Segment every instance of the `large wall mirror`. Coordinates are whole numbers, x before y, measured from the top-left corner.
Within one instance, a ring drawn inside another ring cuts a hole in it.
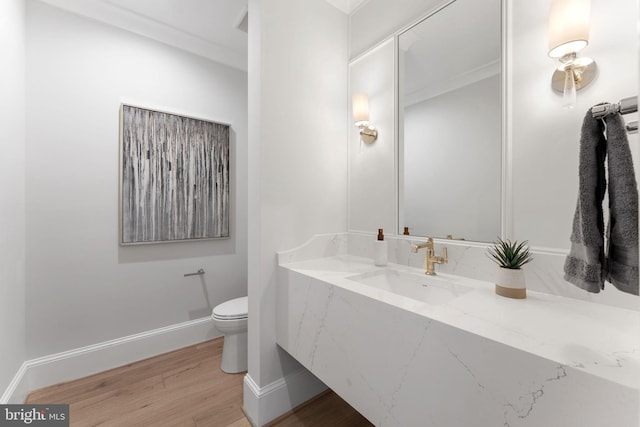
[[[446,237],[485,242],[492,241],[501,234],[502,132],[501,21],[501,0],[455,0],[398,36],[398,54],[399,194],[399,228],[409,227],[410,234],[419,236]]]

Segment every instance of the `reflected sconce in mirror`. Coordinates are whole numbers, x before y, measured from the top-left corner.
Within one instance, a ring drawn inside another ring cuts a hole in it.
[[[548,48],[548,55],[552,58],[559,60],[560,64],[554,73],[552,79],[552,89],[563,94],[563,108],[574,108],[576,100],[576,91],[586,86],[593,81],[596,75],[597,68],[594,60],[587,57],[579,57],[578,53],[588,45],[589,39],[590,11],[590,0],[553,0],[550,11],[549,21]]]
[[[364,93],[359,93],[354,95],[353,96],[352,103],[354,124],[359,127],[361,140],[365,143],[370,144],[376,140],[378,136],[378,132],[376,128],[370,125],[369,118],[369,112],[368,95]]]

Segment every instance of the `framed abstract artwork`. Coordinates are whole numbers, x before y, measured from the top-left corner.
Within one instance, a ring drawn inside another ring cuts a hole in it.
[[[120,244],[124,245],[229,238],[229,125],[123,104],[120,110]]]

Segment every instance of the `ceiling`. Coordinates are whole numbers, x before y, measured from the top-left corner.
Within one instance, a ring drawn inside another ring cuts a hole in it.
[[[244,22],[245,30],[240,29],[247,12],[247,0],[41,0],[46,3],[162,42],[181,49],[242,70],[247,70],[247,46],[246,19]],[[368,0],[325,0],[330,4],[348,14]]]
[[[237,28],[246,14],[247,0],[40,0],[46,3],[153,39],[184,50],[242,70],[247,70],[247,33]]]

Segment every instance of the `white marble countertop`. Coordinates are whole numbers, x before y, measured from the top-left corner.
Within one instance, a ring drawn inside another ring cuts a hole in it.
[[[349,277],[386,268],[417,275],[423,274],[422,270],[396,264],[389,264],[385,267],[375,267],[371,259],[347,255],[342,255],[280,264],[284,268],[366,296],[503,344],[594,375],[640,391],[640,312],[557,296],[528,290],[528,298],[521,300],[510,299],[495,295],[493,283],[444,274],[439,274],[438,278],[473,289],[446,303],[437,305],[385,291],[350,279]]]

